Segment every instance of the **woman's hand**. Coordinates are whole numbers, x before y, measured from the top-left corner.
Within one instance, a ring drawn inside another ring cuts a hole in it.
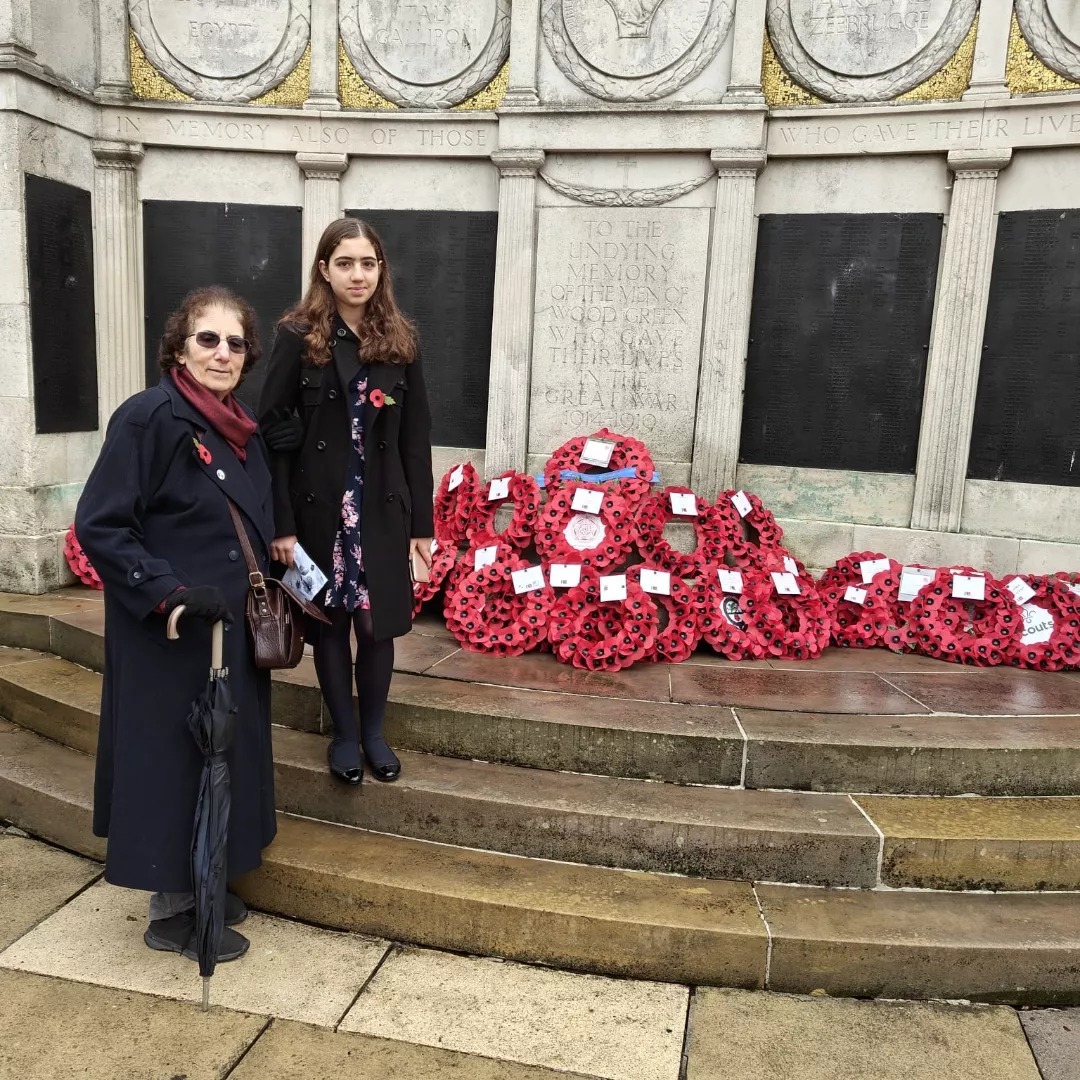
[[[295,568],[294,550],[297,543],[297,535],[274,538],[270,545],[270,555],[273,560],[284,564],[290,568]]]
[[[431,551],[432,538],[412,538],[410,541],[410,560],[418,551],[430,571],[433,557]]]

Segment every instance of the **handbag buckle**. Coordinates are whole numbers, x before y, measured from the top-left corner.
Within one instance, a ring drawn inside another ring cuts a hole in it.
[[[263,574],[257,571],[249,573],[249,583],[252,588],[257,590],[265,587],[265,580]]]

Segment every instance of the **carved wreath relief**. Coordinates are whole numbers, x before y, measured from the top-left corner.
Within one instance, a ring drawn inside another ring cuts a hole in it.
[[[1074,0],[1016,0],[1016,13],[1022,32],[1035,53],[1046,65],[1067,78],[1080,82],[1080,5]]]
[[[510,33],[510,0],[435,0],[429,3],[392,0],[341,0],[340,32],[348,55],[366,83],[389,100],[404,107],[451,108],[489,85],[508,57]]]
[[[309,41],[310,0],[128,0],[131,27],[150,62],[181,90],[199,100],[244,101],[255,98],[277,85],[295,68]]]
[[[543,35],[553,58],[564,75],[591,95],[609,100],[628,101],[656,100],[672,93],[698,75],[717,54],[729,30],[733,13],[733,0],[544,0],[542,18]]]
[[[952,57],[970,29],[978,7],[978,0],[768,0],[767,15],[769,35],[782,65],[799,83],[825,99],[836,101],[871,101],[891,99],[928,79]]]

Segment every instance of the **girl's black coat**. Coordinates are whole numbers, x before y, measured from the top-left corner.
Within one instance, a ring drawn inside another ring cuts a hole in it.
[[[229,878],[255,868],[276,831],[269,703],[269,672],[255,669],[243,621],[249,576],[227,505],[228,495],[239,508],[257,558],[265,569],[272,532],[271,480],[261,436],[250,438],[244,464],[167,378],[123,403],[111,419],[100,455],[87,481],[76,512],[75,531],[105,587],[105,661],[95,785],[93,832],[108,837],[106,879],[123,887],[168,891],[190,891],[190,843],[202,759],[186,722],[191,703],[206,686],[210,661],[210,628],[201,621],[181,619],[179,641],[166,640],[166,620],[155,607],[180,585],[214,585],[223,592],[235,619],[225,635],[225,662],[237,711],[234,744],[229,754],[231,803],[227,856]],[[198,436],[211,455],[209,465],[199,459],[193,439]]]
[[[380,640],[408,633],[411,628],[412,593],[408,553],[410,537],[431,537],[434,531],[429,408],[420,357],[411,364],[370,363],[368,373],[368,402],[364,409],[365,480],[361,508],[361,539],[375,638]],[[344,491],[351,480],[351,426],[346,390],[359,369],[358,340],[339,318],[334,321],[331,342],[332,361],[322,367],[307,362],[302,334],[286,325],[278,329],[259,404],[260,419],[285,411],[298,411],[304,423],[304,441],[299,452],[271,455],[275,537],[295,535],[312,560],[329,576]],[[369,399],[374,389],[391,399],[378,408]]]

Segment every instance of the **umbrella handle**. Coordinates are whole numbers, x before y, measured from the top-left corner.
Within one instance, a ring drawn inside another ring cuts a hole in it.
[[[223,639],[224,623],[220,620],[214,623],[212,627],[211,660],[211,667],[220,670],[223,666]],[[184,605],[179,605],[170,613],[167,624],[167,640],[179,640],[179,635],[178,623],[186,609]]]

